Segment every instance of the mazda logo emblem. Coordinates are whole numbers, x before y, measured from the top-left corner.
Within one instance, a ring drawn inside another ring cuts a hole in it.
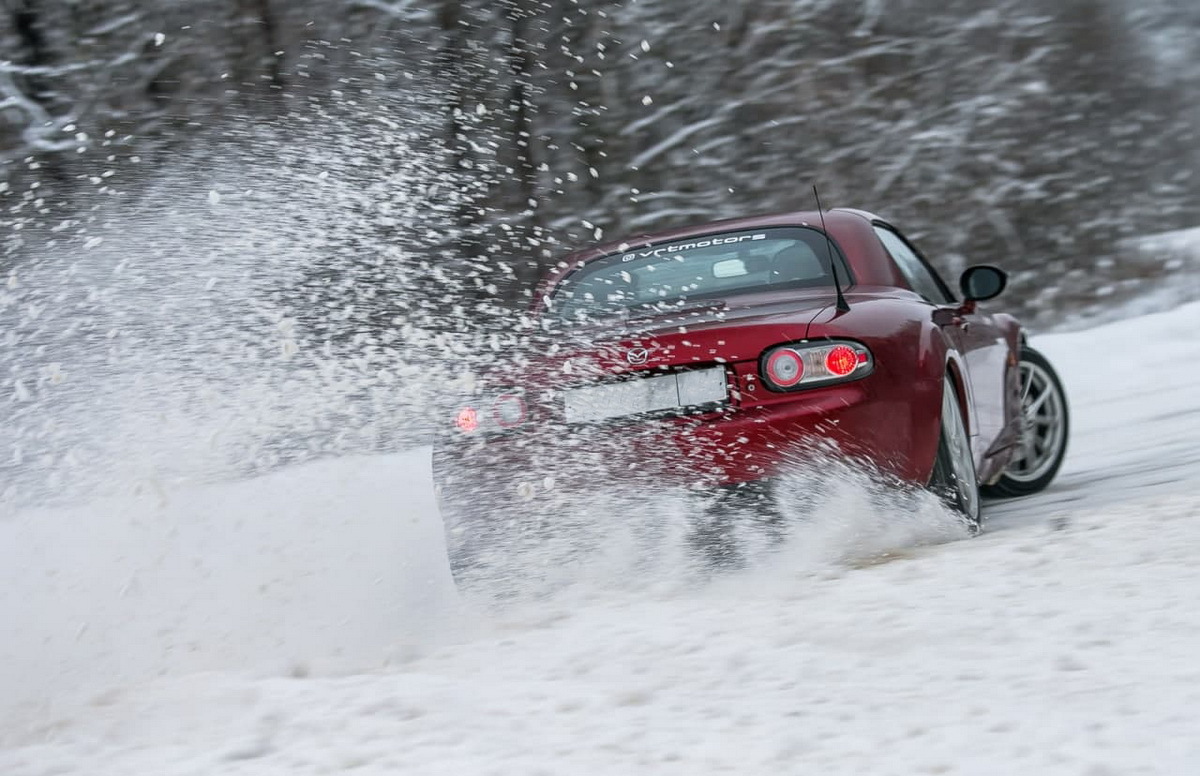
[[[626,359],[630,365],[639,365],[644,364],[648,361],[649,352],[646,348],[642,348],[632,348],[626,352]]]

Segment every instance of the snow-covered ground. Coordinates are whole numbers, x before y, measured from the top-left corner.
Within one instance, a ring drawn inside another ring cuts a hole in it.
[[[1035,341],[1059,365],[1072,400],[1074,433],[1067,463],[1054,487],[1039,497],[987,507],[991,531],[974,540],[897,548],[882,560],[851,551],[866,530],[894,516],[850,497],[822,517],[835,527],[819,552],[796,542],[762,565],[701,585],[661,584],[638,590],[601,575],[565,592],[495,610],[455,596],[445,564],[425,452],[310,464],[233,484],[150,488],[140,495],[72,508],[21,512],[0,522],[0,771],[4,776],[353,773],[576,774],[676,773],[965,774],[1200,774],[1200,563],[1200,303],[1167,312]]]

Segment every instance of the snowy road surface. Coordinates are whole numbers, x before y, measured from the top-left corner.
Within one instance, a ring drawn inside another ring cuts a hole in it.
[[[1058,482],[1042,496],[988,507],[991,530],[979,539],[900,549],[884,563],[788,548],[771,562],[699,587],[664,584],[637,591],[604,580],[529,604],[488,612],[457,598],[448,578],[424,453],[310,464],[247,482],[143,494],[84,507],[23,512],[0,523],[0,775],[357,774],[1064,774],[1083,776],[1200,773],[1200,420],[1200,304],[1165,313],[1035,341],[1061,368],[1072,403],[1075,436]],[[837,516],[844,538],[887,518],[851,500]]]

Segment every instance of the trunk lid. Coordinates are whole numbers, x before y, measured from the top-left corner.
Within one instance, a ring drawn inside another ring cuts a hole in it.
[[[525,370],[526,377],[552,377],[563,385],[647,372],[655,373],[698,366],[756,360],[765,348],[784,342],[804,339],[808,334],[810,322],[833,303],[828,288],[800,291],[766,292],[708,301],[675,310],[638,317],[616,319],[587,328],[561,330],[561,335],[548,340],[545,350],[531,358]]]

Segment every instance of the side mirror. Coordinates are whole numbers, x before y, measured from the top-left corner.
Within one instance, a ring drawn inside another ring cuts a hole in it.
[[[989,265],[979,265],[967,268],[960,277],[960,287],[965,301],[970,302],[984,301],[997,297],[1005,288],[1007,284],[1007,274],[1000,269]]]

